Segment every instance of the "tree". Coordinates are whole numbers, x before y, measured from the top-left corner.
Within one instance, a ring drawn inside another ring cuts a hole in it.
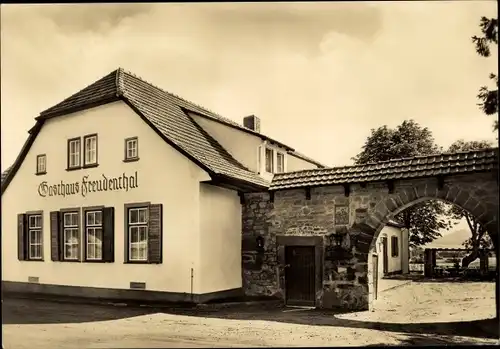
[[[435,144],[431,131],[427,127],[422,127],[413,120],[406,120],[394,129],[389,128],[385,125],[371,131],[371,135],[368,137],[359,154],[353,158],[355,164],[363,164],[401,158],[440,153],[443,150]],[[439,201],[431,200],[430,201],[419,203],[405,210],[394,217],[395,220],[401,223],[409,230],[410,240],[410,247],[414,248],[429,243],[441,236],[440,229],[449,229],[452,225],[445,215],[446,211],[445,205]]]
[[[466,240],[463,244],[467,249],[471,249],[472,251],[462,259],[462,267],[466,268],[472,262],[478,258],[481,249],[489,249],[493,248],[492,241],[484,228],[474,216],[468,212],[457,206],[453,205],[448,210],[447,215],[452,219],[457,221],[465,218],[471,232],[471,237]],[[471,141],[467,142],[463,140],[458,140],[451,145],[448,150],[450,152],[455,152],[477,150],[492,147],[491,141]]]
[[[472,42],[474,43],[476,51],[481,57],[489,57],[491,53],[490,45],[498,45],[498,27],[497,18],[487,18],[483,16],[480,21],[481,36],[472,36]],[[489,77],[494,83],[497,89],[490,90],[485,86],[481,87],[477,96],[481,102],[478,104],[483,112],[487,115],[496,115],[498,112],[498,75],[491,73]],[[495,120],[494,125],[494,130],[498,130],[498,120]]]

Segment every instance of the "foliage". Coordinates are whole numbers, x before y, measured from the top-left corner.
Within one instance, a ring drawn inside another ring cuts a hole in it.
[[[474,43],[476,51],[481,57],[490,57],[491,53],[490,45],[498,45],[498,25],[497,18],[487,18],[483,16],[480,21],[481,36],[472,36],[472,42]],[[497,89],[491,90],[484,86],[481,87],[477,96],[481,102],[478,104],[483,112],[487,115],[496,115],[498,112],[498,75],[491,73],[489,77],[494,83]],[[498,130],[498,120],[495,120],[493,129]]]
[[[479,249],[489,249],[493,247],[491,239],[479,222],[471,213],[457,206],[453,205],[448,210],[447,215],[453,220],[458,221],[465,218],[471,232],[471,237],[466,240],[463,244],[465,248],[473,250],[468,255],[463,258],[461,266],[466,267],[473,261],[479,257]],[[463,140],[458,140],[451,145],[448,150],[450,152],[454,152],[476,150],[492,147],[491,141],[471,141],[467,142]]]
[[[438,153],[442,151],[435,143],[432,133],[428,128],[422,127],[413,120],[404,120],[402,124],[393,129],[385,125],[371,131],[371,135],[368,137],[359,154],[353,158],[355,164],[361,164],[384,161],[401,158]],[[452,223],[441,216],[445,213],[445,204],[434,200],[429,201],[417,204],[396,215],[394,219],[403,224],[409,230],[410,240],[410,246],[412,248],[426,244],[441,236],[440,229],[449,229]]]

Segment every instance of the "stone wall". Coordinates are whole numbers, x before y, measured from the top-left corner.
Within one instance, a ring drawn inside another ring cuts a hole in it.
[[[247,295],[265,295],[283,297],[284,266],[278,257],[277,236],[323,236],[322,289],[317,292],[316,306],[327,308],[340,308],[356,310],[368,309],[372,296],[370,292],[372,288],[371,247],[378,234],[391,216],[416,202],[433,198],[437,198],[457,204],[475,214],[490,230],[497,225],[498,197],[498,184],[493,173],[468,176],[460,176],[450,177],[440,183],[434,178],[398,181],[392,184],[392,188],[385,182],[370,183],[365,186],[355,184],[349,186],[347,191],[343,186],[334,186],[281,190],[274,193],[246,194],[243,210],[243,285]],[[337,247],[331,237],[333,233],[341,235],[341,248]],[[263,238],[264,245],[259,248],[257,240],[259,236]]]

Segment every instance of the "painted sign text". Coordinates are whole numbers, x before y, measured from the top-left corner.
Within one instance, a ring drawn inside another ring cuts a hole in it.
[[[85,198],[89,193],[96,192],[119,191],[125,191],[127,192],[138,187],[138,174],[136,170],[134,174],[129,176],[124,173],[118,177],[107,177],[102,173],[101,178],[97,179],[89,179],[88,175],[83,176],[80,182],[66,183],[61,180],[60,183],[54,184],[50,184],[46,181],[41,182],[38,187],[38,194],[43,197],[52,196],[62,196],[64,197],[74,195],[81,195]]]

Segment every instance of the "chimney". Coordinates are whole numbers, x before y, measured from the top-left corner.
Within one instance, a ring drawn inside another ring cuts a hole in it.
[[[260,119],[254,115],[249,115],[251,116],[244,117],[243,122],[244,127],[260,133]]]

